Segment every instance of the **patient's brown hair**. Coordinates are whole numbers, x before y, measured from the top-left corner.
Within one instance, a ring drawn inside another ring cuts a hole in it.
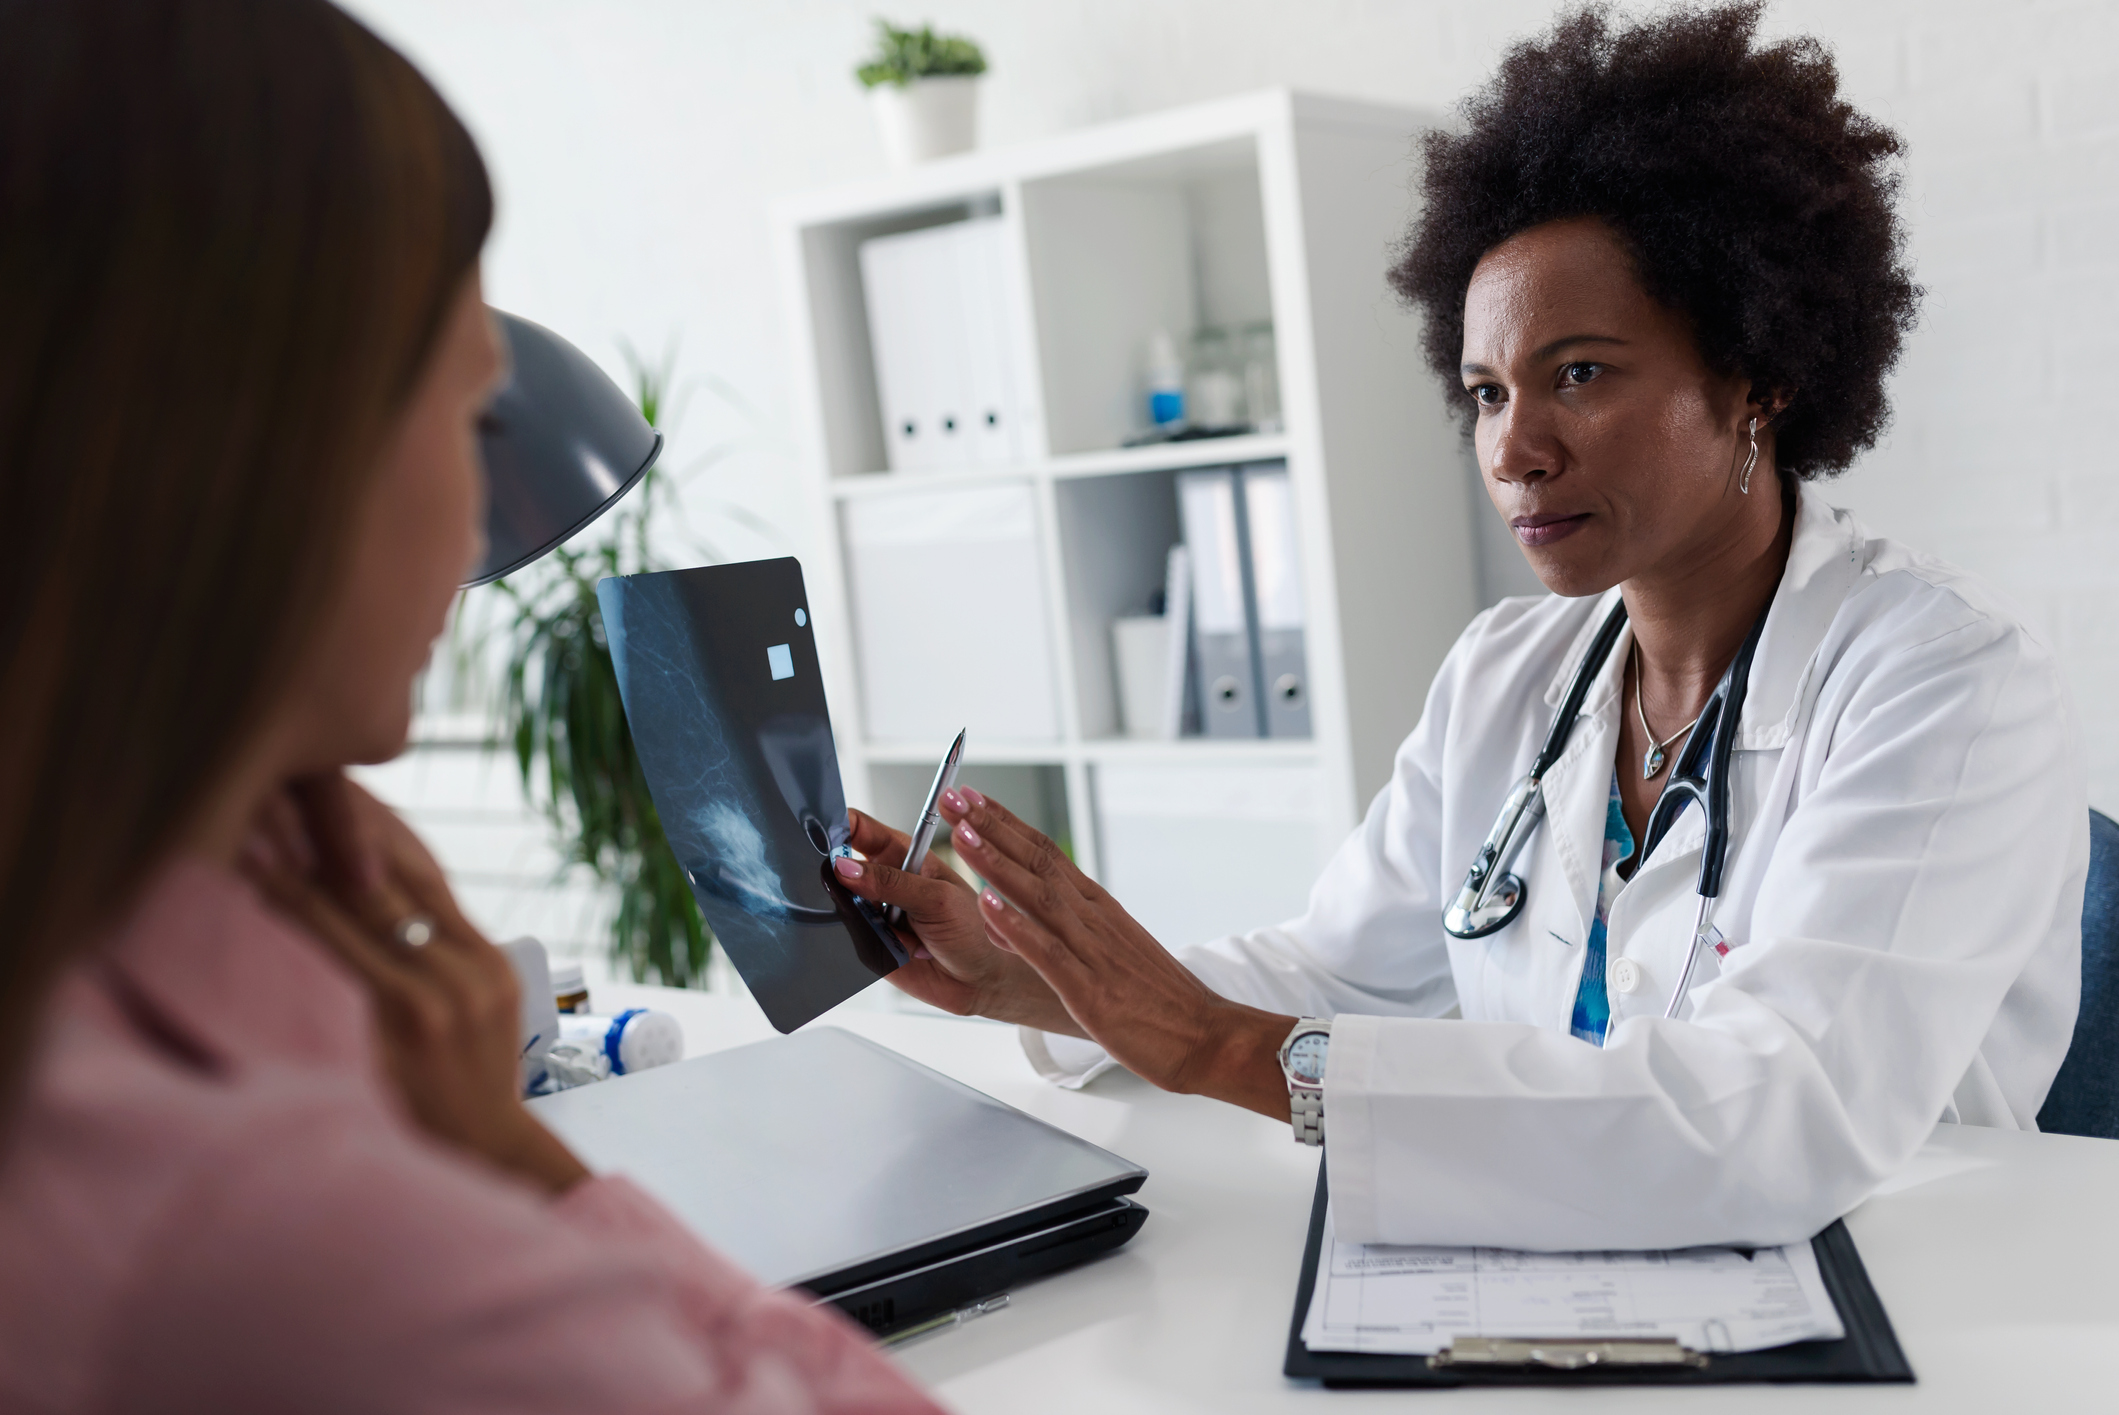
[[[11,539],[0,574],[0,1117],[16,1097],[32,1024],[57,975],[119,917],[188,826],[277,696],[336,579],[355,504],[491,225],[491,190],[473,142],[436,93],[399,54],[323,0],[0,0],[0,494]]]

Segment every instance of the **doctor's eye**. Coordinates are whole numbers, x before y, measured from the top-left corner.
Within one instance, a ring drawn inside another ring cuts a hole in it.
[[[1562,382],[1567,386],[1580,386],[1594,380],[1602,371],[1602,365],[1592,362],[1576,362],[1563,366],[1561,373]]]

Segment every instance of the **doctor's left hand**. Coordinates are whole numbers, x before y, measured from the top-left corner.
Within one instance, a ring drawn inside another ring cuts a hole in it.
[[[1287,1091],[1276,1053],[1296,1019],[1233,1002],[1208,989],[1049,839],[973,789],[945,792],[940,804],[956,851],[990,883],[979,895],[979,910],[993,942],[1031,964],[1086,1033],[1128,1069],[1168,1091],[1205,1094],[1284,1120],[1288,1117]]]

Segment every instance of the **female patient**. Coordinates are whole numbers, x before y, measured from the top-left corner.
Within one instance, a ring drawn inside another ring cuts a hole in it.
[[[756,1286],[621,1179],[594,1178],[515,1101],[515,996],[505,961],[464,922],[418,842],[336,773],[401,749],[412,680],[479,545],[475,420],[501,369],[476,270],[492,207],[483,168],[463,128],[403,59],[322,0],[0,0],[0,482],[16,533],[0,598],[0,854],[6,923],[0,1026],[0,1407],[12,1410],[916,1411],[934,1408],[836,1316]],[[438,921],[423,948],[391,925],[417,913]]]

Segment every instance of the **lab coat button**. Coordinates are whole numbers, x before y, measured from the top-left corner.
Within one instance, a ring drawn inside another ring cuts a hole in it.
[[[1612,986],[1618,993],[1631,994],[1638,990],[1643,980],[1643,971],[1639,964],[1629,958],[1619,958],[1612,963],[1609,977]]]

